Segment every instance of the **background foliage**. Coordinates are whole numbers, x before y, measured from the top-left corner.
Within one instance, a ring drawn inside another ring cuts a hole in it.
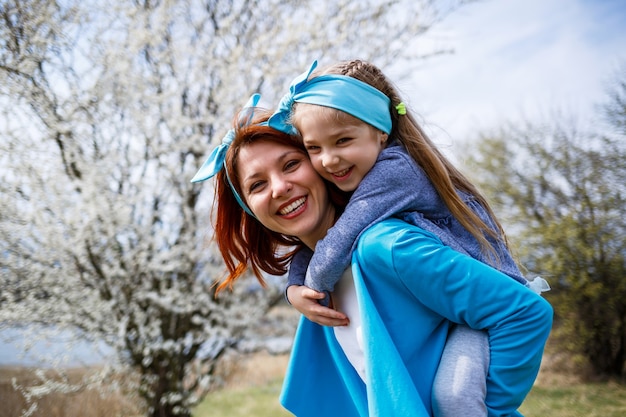
[[[327,63],[353,57],[370,59],[383,68],[393,60],[412,62],[437,51],[420,48],[419,36],[465,1],[405,0],[380,1],[194,0],[93,1],[2,0],[0,6],[0,236],[0,326],[32,323],[79,330],[84,337],[106,342],[117,350],[119,363],[135,370],[139,376],[136,388],[152,416],[189,415],[189,409],[208,391],[217,361],[271,305],[282,297],[279,285],[262,294],[251,285],[239,285],[234,293],[214,298],[212,283],[224,275],[221,260],[210,245],[211,185],[191,185],[189,180],[227,129],[233,115],[252,92],[262,92],[268,108],[278,101],[289,81],[317,58]],[[27,391],[33,400],[58,389],[74,390],[69,382],[64,388],[52,381],[45,381]]]
[[[534,274],[546,277],[554,289],[546,295],[555,307],[559,333],[563,338],[563,347],[583,355],[589,362],[597,375],[623,378],[626,374],[626,79],[626,66],[615,75],[613,84],[607,95],[607,102],[599,109],[597,120],[606,122],[582,129],[574,120],[558,114],[545,124],[511,125],[494,134],[484,134],[479,142],[477,151],[470,158],[470,170],[507,217],[522,263]]]

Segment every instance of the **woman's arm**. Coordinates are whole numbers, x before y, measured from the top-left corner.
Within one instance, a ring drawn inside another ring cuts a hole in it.
[[[372,285],[396,285],[406,298],[432,312],[457,323],[464,323],[475,329],[484,329],[488,331],[491,352],[486,401],[490,416],[513,415],[531,389],[539,369],[545,343],[551,330],[553,311],[549,303],[531,290],[510,279],[502,279],[503,274],[483,263],[444,246],[434,235],[396,219],[389,219],[373,227],[371,233],[366,233],[359,243],[359,258],[367,275],[375,281]],[[393,304],[400,301],[378,300],[379,308],[393,309]],[[385,302],[391,306],[379,306]]]

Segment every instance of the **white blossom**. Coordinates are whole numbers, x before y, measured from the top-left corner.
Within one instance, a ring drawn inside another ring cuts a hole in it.
[[[418,37],[460,1],[441,1],[448,9],[436,8],[436,0],[352,1],[219,0],[91,1],[8,0],[0,5],[0,146],[0,324],[5,326],[35,323],[75,331],[85,338],[106,343],[118,353],[118,362],[140,374],[140,392],[153,413],[189,415],[189,408],[206,394],[214,364],[275,301],[282,299],[282,282],[274,280],[268,291],[245,291],[245,284],[215,299],[213,281],[224,277],[224,266],[216,250],[210,245],[212,184],[192,185],[189,180],[227,129],[234,114],[252,92],[261,92],[268,107],[278,102],[289,81],[317,58],[323,64],[354,57],[369,59],[383,67],[394,61],[423,56]],[[31,398],[66,388],[46,380],[30,390]],[[200,363],[205,373],[191,371]],[[166,393],[155,389],[166,385]]]

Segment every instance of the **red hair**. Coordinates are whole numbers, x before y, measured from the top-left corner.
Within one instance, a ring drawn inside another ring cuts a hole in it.
[[[286,273],[293,256],[302,246],[302,242],[297,238],[272,231],[264,226],[254,217],[244,211],[235,198],[223,169],[216,175],[217,183],[214,203],[216,211],[214,230],[214,236],[228,271],[228,276],[217,287],[216,294],[227,287],[231,288],[235,281],[250,268],[262,286],[266,286],[262,271],[272,275],[282,275]],[[306,151],[300,139],[265,125],[257,124],[266,120],[269,114],[264,113],[260,118],[256,118],[255,123],[235,129],[235,136],[226,155],[224,168],[228,170],[229,177],[238,194],[243,197],[239,178],[237,174],[237,159],[240,149],[256,142],[270,142],[293,147],[301,151],[308,158]],[[347,199],[339,192],[329,187],[330,201],[340,207],[345,206]]]

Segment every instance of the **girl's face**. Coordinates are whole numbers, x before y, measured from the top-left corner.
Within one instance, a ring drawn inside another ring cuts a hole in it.
[[[312,248],[323,237],[334,222],[334,206],[330,203],[326,186],[321,178],[313,168],[307,155],[298,148],[269,141],[262,140],[243,147],[239,151],[237,163],[243,198],[258,220],[269,229],[287,235],[298,237],[303,243]]]
[[[332,182],[340,189],[347,192],[354,191],[364,177],[374,165],[379,154],[384,147],[388,136],[387,134],[360,120],[337,110],[313,105],[305,105],[299,103],[297,113],[297,128],[302,135],[303,141],[315,170],[324,178]]]

